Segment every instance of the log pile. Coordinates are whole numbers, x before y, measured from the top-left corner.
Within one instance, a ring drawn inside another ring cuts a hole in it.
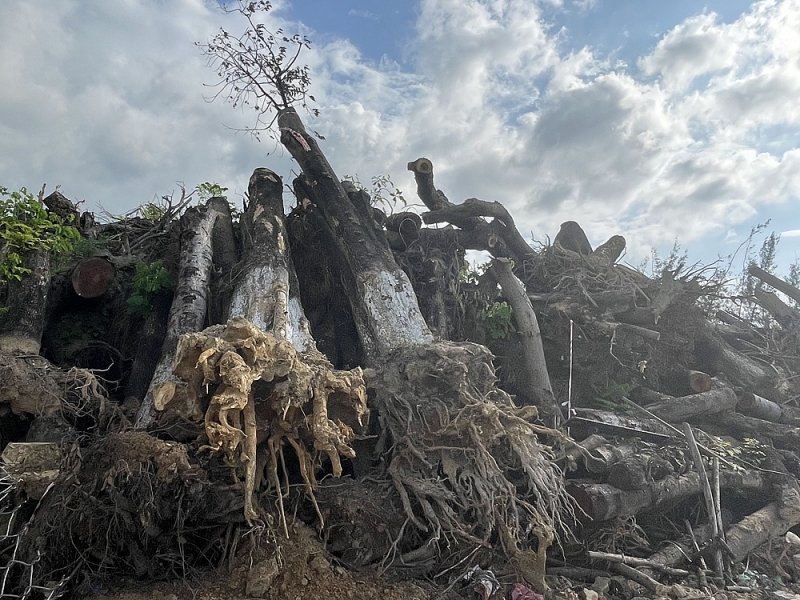
[[[222,197],[188,208],[185,194],[158,219],[135,217],[98,226],[87,214],[77,218],[84,239],[103,240],[103,248],[59,266],[47,264],[39,271],[56,273],[36,304],[8,285],[5,339],[16,353],[0,352],[0,419],[4,466],[0,478],[0,524],[6,532],[1,593],[25,597],[74,590],[78,573],[184,577],[187,568],[232,565],[243,556],[237,540],[269,538],[271,579],[277,579],[281,540],[293,537],[301,521],[316,528],[337,562],[351,569],[375,568],[395,578],[431,581],[431,597],[533,597],[531,589],[553,594],[577,587],[615,599],[647,594],[682,596],[765,587],[763,576],[778,574],[787,585],[800,580],[790,529],[800,527],[800,378],[798,290],[754,267],[750,273],[784,296],[761,287],[746,301],[763,312],[757,321],[740,317],[706,269],[667,269],[653,277],[618,263],[626,241],[618,235],[594,249],[578,222],[565,222],[550,246],[525,243],[503,205],[473,198],[456,205],[434,186],[432,161],[421,158],[409,164],[427,212],[384,214],[371,205],[367,192],[340,181],[293,111],[281,116],[285,144],[305,170],[293,183],[297,206],[284,217],[282,179],[269,169],[256,169],[239,223]],[[160,258],[172,284],[154,292],[147,315],[128,311],[138,266]],[[491,261],[483,273],[467,273],[464,255],[469,249],[489,252]],[[51,202],[69,215],[69,201],[60,196]]]

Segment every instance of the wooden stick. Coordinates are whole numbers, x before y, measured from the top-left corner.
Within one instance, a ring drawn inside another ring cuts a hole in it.
[[[700,475],[702,484],[708,517],[712,528],[712,538],[716,541],[719,537],[719,529],[716,517],[716,512],[713,494],[697,443],[690,424],[684,422],[682,425],[685,437],[694,461],[697,470]],[[715,571],[718,577],[723,577],[723,560],[722,551],[718,546],[714,550],[714,555]]]
[[[651,592],[656,593],[660,590],[666,587],[661,584],[654,579],[646,575],[635,568],[623,563],[613,563],[612,568],[627,578],[641,585]]]
[[[587,556],[592,560],[604,560],[615,563],[622,563],[633,566],[641,566],[659,570],[669,575],[684,577],[689,575],[689,571],[675,568],[647,559],[617,554],[594,551],[588,551]]]

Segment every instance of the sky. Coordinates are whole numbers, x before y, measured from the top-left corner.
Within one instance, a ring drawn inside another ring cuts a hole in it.
[[[456,204],[470,197],[503,202],[531,243],[552,240],[564,220],[578,220],[595,246],[617,233],[628,240],[627,262],[637,265],[655,248],[663,257],[677,240],[693,260],[709,262],[737,251],[754,225],[771,220],[765,231],[781,233],[778,273],[786,274],[800,247],[800,0],[728,0],[651,2],[612,0],[276,0],[265,24],[310,37],[313,46],[302,56],[310,68],[318,117],[305,116],[306,125],[326,137],[321,144],[339,177],[354,176],[367,185],[375,175],[388,175],[410,203],[416,202],[414,179],[405,164],[422,156],[433,160],[436,185]],[[209,181],[229,188],[229,198],[238,205],[253,169],[266,165],[290,183],[298,169],[286,152],[266,137],[260,142],[237,130],[252,124],[253,116],[220,101],[208,102],[217,77],[193,43],[206,41],[222,27],[235,34],[245,28],[240,16],[224,14],[213,0],[2,0],[0,8],[0,186],[55,189],[90,210],[121,214],[164,194]]]

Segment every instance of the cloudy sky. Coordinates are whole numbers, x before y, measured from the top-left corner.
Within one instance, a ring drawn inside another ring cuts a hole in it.
[[[629,241],[628,261],[636,265],[653,245],[665,253],[676,238],[694,257],[708,261],[734,251],[754,224],[772,219],[770,229],[782,234],[779,271],[785,272],[800,248],[800,0],[673,0],[669,3],[614,0],[278,0],[268,19],[269,25],[303,33],[315,42],[304,58],[311,68],[319,117],[306,123],[326,137],[323,146],[339,176],[356,175],[365,183],[374,175],[388,174],[412,201],[415,187],[405,163],[424,155],[434,162],[437,186],[455,203],[471,197],[504,202],[525,236],[544,241],[566,220],[579,220],[595,245],[620,232]],[[1,0],[0,11],[0,184],[10,188],[55,186],[90,209],[121,213],[175,189],[178,181],[190,188],[208,180],[224,185],[237,203],[254,168],[267,165],[289,181],[297,167],[269,139],[260,143],[234,130],[252,123],[250,115],[204,99],[216,77],[193,43],[207,41],[221,26],[238,34],[244,27],[234,16],[223,14],[213,0]]]

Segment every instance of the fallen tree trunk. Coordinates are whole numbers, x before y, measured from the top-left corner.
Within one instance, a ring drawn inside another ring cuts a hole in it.
[[[281,178],[271,170],[260,168],[254,171],[249,184],[249,205],[242,219],[243,243],[243,257],[230,302],[229,318],[245,318],[265,332],[271,332],[280,338],[289,340],[298,351],[310,350],[315,347],[309,324],[300,301],[297,279],[289,253],[289,247],[283,210],[283,184]]]
[[[730,388],[719,388],[704,392],[682,397],[677,397],[648,405],[647,410],[664,420],[673,423],[678,423],[702,416],[713,415],[719,413],[733,411],[737,403],[736,393]]]
[[[795,427],[800,426],[800,409],[787,405],[781,405],[749,392],[742,391],[737,393],[738,401],[736,406],[736,410],[744,415],[776,423],[786,424]]]
[[[577,428],[584,434],[607,432],[613,435],[619,435],[638,436],[656,441],[663,441],[682,436],[679,431],[651,417],[616,413],[594,409],[577,408],[573,410],[573,415],[564,425]]]
[[[789,329],[797,325],[800,318],[800,314],[782,301],[777,295],[759,288],[755,290],[754,294],[757,302],[763,308],[783,327]]]
[[[728,529],[726,533],[727,545],[735,562],[743,561],[747,554],[771,538],[782,536],[791,528],[800,523],[800,494],[798,490],[797,481],[782,485],[779,500],[768,504],[761,509],[749,515]]]
[[[768,439],[772,441],[776,447],[791,450],[796,450],[800,444],[800,428],[793,427],[735,413],[716,414],[713,421],[706,421],[707,425],[710,430],[727,433],[734,432],[745,437],[756,438],[760,440]]]
[[[695,367],[712,375],[720,374],[733,385],[748,390],[757,390],[759,394],[771,400],[780,402],[787,393],[784,383],[774,372],[769,371],[759,363],[737,351],[709,327],[701,332],[695,344]]]
[[[433,337],[420,312],[412,286],[406,275],[396,264],[386,241],[370,223],[364,223],[362,216],[353,204],[314,138],[307,133],[301,120],[292,107],[279,111],[278,124],[281,130],[281,141],[302,168],[314,196],[313,200],[322,211],[350,271],[350,279],[354,288],[348,295],[352,311],[366,355],[372,360],[386,356],[394,350],[407,345],[430,343]]]
[[[599,483],[572,483],[566,488],[586,514],[595,521],[602,521],[617,517],[634,515],[645,509],[656,509],[669,502],[679,501],[702,493],[702,482],[699,473],[691,472],[684,475],[673,475],[658,481],[650,482],[648,487],[638,490],[621,490],[611,485]],[[765,484],[763,476],[757,471],[748,471],[736,472],[722,471],[721,486],[726,489],[762,491]]]
[[[781,279],[769,273],[763,269],[755,265],[751,265],[748,269],[748,273],[781,292],[785,294],[794,300],[800,303],[800,289],[795,287]]]

